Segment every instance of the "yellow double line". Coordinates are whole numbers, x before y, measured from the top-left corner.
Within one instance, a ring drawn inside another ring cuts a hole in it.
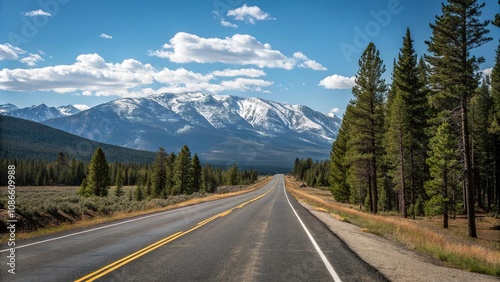
[[[88,281],[93,281],[109,273],[134,260],[158,248],[171,242],[180,237],[189,233],[214,220],[218,218],[223,217],[229,214],[234,210],[240,208],[265,196],[271,192],[277,184],[278,180],[277,179],[273,186],[265,193],[230,209],[215,215],[198,223],[197,225],[186,231],[178,232],[167,237],[148,246],[129,255],[106,266],[79,279],[75,282]]]

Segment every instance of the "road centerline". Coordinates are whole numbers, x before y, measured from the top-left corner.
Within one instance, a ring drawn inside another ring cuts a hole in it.
[[[216,215],[208,218],[200,222],[193,227],[185,231],[178,232],[160,240],[148,246],[125,257],[103,267],[79,279],[75,280],[75,282],[88,281],[93,281],[109,273],[134,260],[148,253],[177,239],[201,227],[218,218],[225,216],[229,214],[234,210],[239,208],[240,209],[246,205],[253,202],[258,200],[269,194],[275,187],[279,180],[278,178],[273,185],[268,191],[245,202],[227,210]]]

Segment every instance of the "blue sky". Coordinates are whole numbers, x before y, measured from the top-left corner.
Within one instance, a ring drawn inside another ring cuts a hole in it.
[[[325,114],[333,110],[340,116],[352,96],[353,78],[358,69],[358,59],[370,40],[375,43],[388,69],[384,76],[389,83],[393,60],[399,51],[406,28],[410,28],[417,53],[421,55],[428,51],[424,41],[430,39],[431,31],[429,25],[441,11],[441,1],[384,0],[364,1],[360,0],[340,1],[325,0],[305,1],[275,0],[271,1],[215,0],[154,1],[120,0],[0,0],[0,104],[11,103],[21,107],[44,103],[49,106],[73,104],[93,106],[122,97],[143,97],[164,92],[202,91],[216,94],[263,98],[285,103],[306,105]],[[482,71],[493,67],[495,51],[500,37],[499,29],[490,26],[493,41],[473,51],[474,55],[485,56],[486,62],[480,66]],[[487,0],[483,15],[484,19],[492,19],[499,8],[496,0]]]

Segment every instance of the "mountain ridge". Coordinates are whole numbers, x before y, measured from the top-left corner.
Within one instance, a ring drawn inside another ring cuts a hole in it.
[[[269,166],[290,167],[296,157],[311,157],[315,159],[328,159],[332,141],[336,138],[341,119],[328,116],[301,105],[288,105],[260,98],[247,98],[225,95],[213,95],[200,92],[189,92],[179,94],[167,93],[141,98],[123,98],[102,104],[70,116],[47,120],[42,123],[91,140],[136,149],[154,151],[163,146],[168,151],[177,151],[186,144],[206,162],[222,165],[236,162],[242,165],[251,165],[256,162]]]

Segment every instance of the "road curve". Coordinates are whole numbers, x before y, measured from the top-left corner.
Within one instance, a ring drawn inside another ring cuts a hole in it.
[[[0,281],[197,281],[386,281],[380,273],[360,259],[321,222],[286,193],[283,175],[277,175],[264,187],[252,192],[224,199],[146,216],[100,225],[95,227],[37,239],[20,242],[16,251],[16,275],[8,273],[6,267],[6,245],[0,249],[1,265]]]

